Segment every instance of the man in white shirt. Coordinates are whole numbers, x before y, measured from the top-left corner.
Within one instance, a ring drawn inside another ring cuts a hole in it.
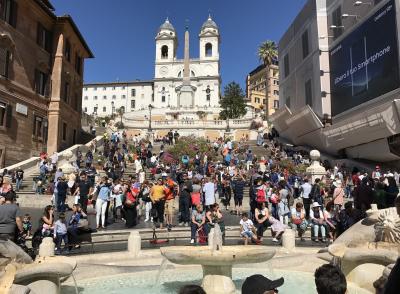
[[[58,160],[58,154],[59,153],[55,152],[51,155],[50,160],[51,158],[51,163],[54,169],[55,168],[56,168]]]
[[[312,188],[312,187],[309,183],[307,178],[303,180],[305,181],[304,182],[301,186],[301,194],[305,211],[306,213],[306,218],[309,219],[310,212],[310,208],[311,202],[310,195]]]
[[[211,182],[209,178],[207,178],[205,179],[206,183],[204,185],[203,189],[205,200],[205,204],[206,206],[210,206],[214,204],[216,200],[215,197],[215,186],[213,182]]]
[[[245,242],[245,245],[247,245],[249,240],[253,240],[256,244],[259,244],[260,242],[253,231],[255,228],[253,222],[248,218],[248,214],[247,213],[243,213],[242,218],[240,221],[241,231],[241,238],[242,236]]]
[[[227,143],[227,148],[230,150],[232,150],[232,143],[230,139]]]

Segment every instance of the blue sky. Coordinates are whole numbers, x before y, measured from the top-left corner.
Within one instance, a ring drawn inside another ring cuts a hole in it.
[[[264,40],[271,39],[277,42],[303,6],[307,0],[171,0],[167,1],[155,0],[51,0],[56,9],[57,15],[70,14],[74,19],[96,58],[86,61],[84,83],[95,82],[128,81],[137,79],[144,80],[152,79],[154,75],[154,68],[155,46],[154,38],[158,28],[168,16],[177,31],[180,45],[178,49],[178,58],[182,58],[185,22],[188,18],[191,37],[191,57],[198,57],[199,53],[198,42],[198,34],[202,24],[207,18],[209,10],[220,29],[221,39],[220,55],[221,61],[221,71],[223,86],[232,81],[240,83],[244,88],[245,75],[260,64],[256,54],[258,45]]]

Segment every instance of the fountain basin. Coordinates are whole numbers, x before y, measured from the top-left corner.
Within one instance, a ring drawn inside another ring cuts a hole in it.
[[[172,263],[183,265],[189,265],[194,264],[201,265],[203,270],[203,278],[207,275],[220,275],[232,278],[232,266],[236,264],[244,264],[264,262],[270,260],[275,255],[276,251],[264,246],[245,246],[225,246],[220,250],[212,250],[207,247],[181,246],[166,247],[160,248],[161,254]]]

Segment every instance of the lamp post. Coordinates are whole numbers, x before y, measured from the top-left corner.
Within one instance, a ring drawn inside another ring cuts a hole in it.
[[[150,104],[148,105],[149,109],[149,124],[148,131],[150,132],[152,131],[151,120],[151,113],[153,106]]]

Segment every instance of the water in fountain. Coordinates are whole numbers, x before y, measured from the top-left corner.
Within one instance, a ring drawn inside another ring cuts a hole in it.
[[[168,260],[164,258],[160,266],[156,276],[156,280],[154,286],[156,287],[160,285],[161,276],[162,272],[166,269],[168,262]]]
[[[209,243],[209,248],[212,252],[216,252],[217,251],[222,250],[222,233],[219,224],[215,224],[213,229],[211,229],[209,236],[208,245]]]
[[[332,261],[332,265],[336,266],[341,269],[342,268],[342,264],[341,257],[335,256],[333,256]]]

